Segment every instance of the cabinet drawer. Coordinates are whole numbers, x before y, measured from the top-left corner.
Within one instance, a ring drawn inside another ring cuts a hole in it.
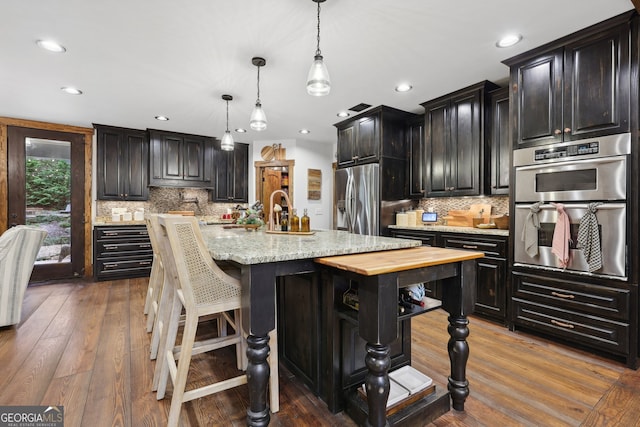
[[[122,242],[116,241],[96,241],[96,255],[98,258],[109,257],[132,256],[133,255],[149,256],[153,253],[150,241],[148,239],[144,240]]]
[[[629,290],[614,288],[610,287],[563,280],[562,281],[550,278],[526,275],[515,272],[513,276],[514,282],[514,298],[529,301],[556,307],[560,309],[565,309],[628,322],[630,314],[630,304],[631,296]]]
[[[515,323],[526,326],[532,327],[539,331],[548,333],[565,338],[578,343],[621,354],[629,354],[629,333],[630,325],[626,323],[613,321],[590,315],[586,315],[545,305],[523,300],[519,298],[513,298],[515,318]]]
[[[121,226],[103,227],[96,227],[94,231],[95,231],[95,238],[98,240],[115,239],[120,239],[137,238],[144,237],[148,238],[148,232],[146,226],[140,225],[142,226],[137,226],[125,227]]]
[[[493,239],[481,237],[478,238],[474,236],[466,235],[462,236],[456,235],[450,235],[442,234],[443,246],[447,248],[466,249],[480,251],[484,252],[487,256],[493,256],[502,258],[506,258],[507,244],[506,239]]]
[[[149,275],[152,264],[152,258],[146,257],[147,258],[115,260],[97,260],[95,264],[97,275],[101,277],[110,276],[119,276],[133,277],[136,275]]]
[[[407,230],[403,230],[394,229],[392,232],[393,237],[398,238],[410,239],[417,240],[421,240],[424,246],[438,247],[437,237],[437,233],[432,233],[416,231]]]

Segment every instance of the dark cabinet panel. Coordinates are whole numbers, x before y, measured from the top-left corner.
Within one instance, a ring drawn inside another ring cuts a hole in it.
[[[413,114],[385,106],[379,106],[347,120],[335,124],[337,131],[337,157],[338,167],[342,168],[361,164],[378,162],[383,157],[400,159],[406,162],[407,152],[405,130],[407,120],[416,117]]]
[[[153,252],[147,230],[145,225],[127,226],[99,226],[94,228],[94,238],[93,242],[94,254],[94,279],[99,281],[148,276],[150,273],[153,260]]]
[[[623,15],[503,62],[511,68],[510,77],[513,94],[513,139],[515,148],[588,138],[612,134],[628,132],[630,113],[629,101],[630,83],[630,30],[629,15]]]
[[[148,199],[148,176],[149,142],[145,131],[100,125],[94,125],[97,131],[97,200],[118,200],[143,201]]]
[[[214,138],[155,130],[149,130],[150,140],[150,172],[149,185],[154,186],[179,187],[200,187],[211,188],[213,184],[213,146]]]
[[[408,123],[407,139],[408,155],[408,172],[407,176],[408,182],[408,197],[423,197],[425,193],[425,187],[424,182],[425,178],[424,167],[424,116],[420,116],[417,120]]]
[[[425,108],[425,182],[426,197],[480,195],[484,189],[484,167],[483,160],[486,128],[485,123],[485,111],[488,106],[486,93],[499,87],[490,82],[485,81],[421,105]]]
[[[225,151],[220,149],[220,141],[214,142],[214,148],[215,186],[211,193],[211,200],[217,202],[231,202],[246,203],[248,199],[248,144],[236,143],[233,151]]]
[[[510,158],[511,152],[511,146],[509,117],[510,113],[509,108],[509,95],[508,88],[502,88],[490,94],[490,133],[485,153],[485,165],[488,177],[486,183],[490,186],[485,190],[485,194],[500,195],[509,193],[509,179],[511,164]]]

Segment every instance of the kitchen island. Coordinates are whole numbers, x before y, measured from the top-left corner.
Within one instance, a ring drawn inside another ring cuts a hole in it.
[[[243,327],[248,334],[248,362],[247,372],[249,388],[249,407],[247,411],[247,423],[252,426],[268,426],[270,416],[266,401],[266,392],[269,375],[267,360],[269,349],[268,333],[275,328],[276,311],[275,307],[276,277],[315,272],[321,267],[313,259],[334,256],[403,249],[420,246],[421,241],[351,234],[347,232],[318,230],[312,235],[295,235],[269,234],[259,231],[246,231],[242,229],[226,229],[220,226],[202,226],[203,239],[215,261],[232,261],[240,265],[243,296]],[[452,282],[452,292],[444,306],[457,324],[451,328],[453,350],[457,351],[467,337],[466,316],[474,298],[473,292],[466,297],[467,301],[462,308],[461,288]],[[469,273],[468,269],[476,264],[467,262],[462,265],[452,264],[447,270],[448,277],[457,278],[458,284],[463,283],[463,271],[475,280],[474,271]],[[466,360],[455,360],[452,355],[452,375],[455,371],[463,375],[453,375],[458,380],[462,392],[468,393],[464,376]],[[363,311],[373,317],[378,315],[378,310],[373,307]],[[457,405],[454,401],[454,408],[462,409],[459,399]],[[365,336],[368,341],[376,344],[375,339]],[[388,303],[397,304],[397,296]],[[379,323],[380,319],[367,319]],[[382,344],[387,344],[387,336]]]

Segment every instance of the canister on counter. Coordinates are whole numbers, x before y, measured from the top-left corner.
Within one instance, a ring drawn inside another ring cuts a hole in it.
[[[408,224],[408,217],[406,213],[397,213],[396,216],[396,225],[401,226],[407,226]]]
[[[407,216],[407,225],[415,227],[416,225],[416,212],[414,211],[408,211],[406,212]]]
[[[416,214],[416,226],[422,226],[423,224],[422,219],[422,215],[424,212],[424,210],[422,209],[417,209],[415,210]]]

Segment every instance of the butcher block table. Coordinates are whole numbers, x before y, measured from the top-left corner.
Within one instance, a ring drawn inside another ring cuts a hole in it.
[[[476,283],[476,259],[485,256],[480,252],[423,246],[414,248],[316,258],[315,262],[331,268],[333,280],[355,280],[358,284],[359,308],[358,312],[359,334],[366,342],[366,364],[368,371],[365,380],[366,390],[380,390],[376,393],[368,392],[366,420],[359,419],[360,415],[352,406],[346,409],[356,421],[368,426],[389,426],[386,416],[386,405],[389,392],[388,369],[390,365],[390,345],[398,336],[398,296],[399,288],[418,283],[443,280],[442,307],[450,314],[448,331],[450,335],[448,349],[451,365],[451,374],[448,379],[448,387],[455,410],[464,410],[464,402],[469,393],[468,382],[466,378],[466,365],[469,353],[467,338],[469,333],[467,316],[474,310]]]

